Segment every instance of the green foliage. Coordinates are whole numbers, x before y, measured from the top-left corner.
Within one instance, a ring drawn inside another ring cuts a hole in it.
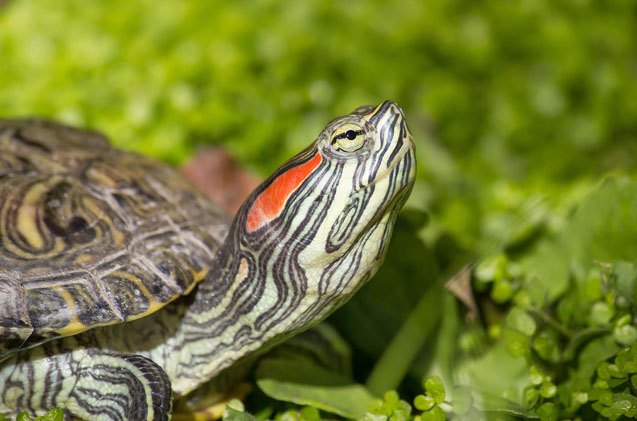
[[[6,2],[0,10],[0,115],[46,115],[107,132],[116,143],[178,164],[201,144],[220,143],[263,176],[312,140],[325,121],[362,104],[392,98],[404,107],[417,143],[418,182],[396,229],[385,263],[379,274],[330,320],[352,348],[353,367],[349,367],[349,353],[316,352],[301,344],[305,359],[294,360],[281,349],[256,370],[256,383],[265,400],[227,408],[226,418],[316,419],[333,413],[366,420],[439,419],[616,419],[636,417],[637,375],[635,368],[637,296],[637,80],[635,73],[637,15],[635,1],[527,0],[511,2],[456,0],[404,0],[398,5],[380,0],[339,2],[278,2],[271,0],[228,2],[167,1],[159,7],[149,0],[135,2],[63,0],[46,9],[33,0]],[[341,351],[348,347],[332,336],[326,343]],[[460,301],[442,288],[449,279]]]
[[[41,416],[33,418],[27,413],[25,412],[20,413],[15,417],[15,421],[64,421],[64,414],[63,410],[58,408],[54,408],[45,414]],[[8,419],[2,414],[0,414],[0,421],[4,421]]]
[[[223,416],[223,419],[227,421],[255,421],[257,418],[250,414],[245,412],[245,408],[242,402],[236,399],[233,399],[226,404]]]
[[[637,344],[633,344],[631,347],[620,350],[611,363],[604,361],[598,365],[594,382],[588,398],[593,402],[592,408],[606,418],[614,420],[624,416],[628,418],[637,418],[637,397],[635,393],[637,389]]]
[[[337,373],[325,369],[308,360],[297,360],[268,358],[260,363],[255,375],[257,384],[263,393],[272,398],[301,405],[311,405],[316,408],[350,418],[356,418],[363,414],[373,399],[372,395],[362,385],[356,384]]]
[[[393,421],[401,421],[411,419],[411,413],[412,409],[408,402],[401,400],[397,392],[392,390],[385,393],[382,399],[376,400],[369,408],[367,413],[362,418],[363,421],[382,421],[386,420]]]
[[[420,418],[423,420],[431,420],[442,421],[446,420],[446,414],[440,406],[445,400],[446,394],[445,388],[440,378],[436,376],[428,377],[424,382],[424,389],[425,393],[417,395],[414,399],[414,407],[418,410],[422,411]]]

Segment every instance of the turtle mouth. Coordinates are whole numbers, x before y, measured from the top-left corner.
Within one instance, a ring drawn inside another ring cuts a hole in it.
[[[413,136],[406,123],[406,119],[402,110],[397,104],[392,101],[387,100],[376,107],[360,107],[366,111],[364,117],[368,122],[376,127],[379,132],[380,138],[384,140],[385,146],[380,146],[385,150],[381,159],[385,163],[383,174],[378,174],[376,182],[396,172],[401,173],[396,175],[400,178],[400,182],[407,184],[413,183],[415,176],[415,147]]]
[[[385,214],[390,213],[399,209],[403,206],[410,194],[414,185],[416,176],[415,165],[415,152],[412,140],[410,136],[400,150],[389,164],[386,170],[379,174],[370,184],[361,190],[370,188],[384,190],[385,192],[385,197],[382,201],[371,223],[375,223],[382,219]]]
[[[411,135],[410,133],[402,138],[402,143],[388,160],[388,171],[385,173],[390,173],[394,171],[404,163],[409,169],[409,178],[412,182],[415,177],[415,146]],[[408,133],[408,129],[403,125],[403,126]]]

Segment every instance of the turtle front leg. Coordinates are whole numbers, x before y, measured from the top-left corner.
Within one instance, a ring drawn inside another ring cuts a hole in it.
[[[39,415],[55,407],[63,408],[65,413],[75,418],[95,420],[169,420],[172,404],[172,393],[170,381],[164,370],[150,359],[135,354],[120,354],[97,349],[77,348],[73,337],[19,353],[0,363],[0,413],[11,414],[24,411]]]

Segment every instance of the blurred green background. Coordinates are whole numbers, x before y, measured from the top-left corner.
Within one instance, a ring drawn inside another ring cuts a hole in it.
[[[178,165],[204,144],[221,144],[247,167],[264,176],[312,140],[327,121],[360,105],[393,99],[403,106],[418,147],[418,182],[408,206],[413,210],[402,219],[379,284],[381,293],[366,290],[334,320],[367,366],[376,367],[375,391],[408,383],[407,369],[415,379],[436,372],[448,383],[465,383],[470,374],[497,367],[501,328],[515,318],[510,311],[520,308],[539,322],[555,315],[571,289],[598,275],[591,301],[616,305],[605,288],[596,253],[579,249],[595,238],[608,238],[604,230],[589,233],[590,226],[619,217],[614,233],[632,233],[634,206],[632,193],[626,193],[625,212],[588,210],[578,223],[584,233],[575,232],[573,214],[591,199],[615,203],[614,190],[594,193],[610,174],[630,184],[637,168],[637,3],[633,0],[524,0],[514,1],[428,0],[327,2],[323,1],[110,1],[60,0],[56,2],[13,0],[0,5],[0,115],[7,116],[41,115],[106,132],[114,143]],[[398,354],[413,353],[413,368],[398,369],[397,380],[380,380],[377,361],[407,319],[414,323],[420,318],[452,323],[443,347],[431,327],[423,328],[430,348],[417,341],[412,352],[399,347]],[[466,310],[447,294],[441,302],[427,298],[426,285],[439,286],[464,264],[482,262],[470,280],[480,308],[477,320],[465,324]],[[555,397],[549,393],[529,404],[521,394],[528,382],[527,368],[551,371],[533,362],[533,340],[544,330],[525,330],[528,350],[523,377],[503,372],[498,381],[520,386],[517,392],[495,389],[498,394],[535,410]],[[637,261],[626,249],[633,237],[627,234],[607,249],[604,262]],[[586,314],[562,322],[587,329],[598,325]],[[613,323],[634,310],[631,306],[613,312],[603,323]],[[347,325],[347,320],[371,323],[368,330]],[[553,374],[551,384],[569,380],[566,374]],[[557,343],[564,352],[571,342],[561,339]],[[460,360],[470,365],[465,371],[456,369]]]
[[[263,176],[313,139],[325,122],[360,105],[392,98],[403,106],[418,143],[421,185],[411,203],[435,212],[441,206],[453,213],[473,213],[452,224],[457,235],[471,237],[479,228],[480,207],[453,206],[457,200],[479,200],[484,188],[507,188],[508,183],[527,188],[569,184],[614,170],[635,171],[637,98],[635,2],[631,0],[604,2],[574,0],[555,2],[541,0],[472,2],[432,0],[320,2],[236,1],[166,1],[59,1],[54,4],[26,0],[5,2],[0,17],[0,115],[42,115],[107,132],[115,144],[156,156],[174,164],[184,161],[200,144],[221,143],[243,162]]]

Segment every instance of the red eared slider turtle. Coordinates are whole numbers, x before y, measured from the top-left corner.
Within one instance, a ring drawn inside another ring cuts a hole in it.
[[[33,120],[0,120],[0,413],[12,414],[22,410],[37,414],[59,406],[70,416],[84,419],[149,420],[169,419],[173,396],[185,395],[232,366],[317,323],[345,301],[376,272],[383,259],[396,215],[410,192],[415,174],[414,146],[401,109],[388,100],[377,107],[367,106],[331,121],[312,144],[281,167],[249,196],[232,222],[172,170],[147,158],[111,148],[103,136],[45,121]]]

